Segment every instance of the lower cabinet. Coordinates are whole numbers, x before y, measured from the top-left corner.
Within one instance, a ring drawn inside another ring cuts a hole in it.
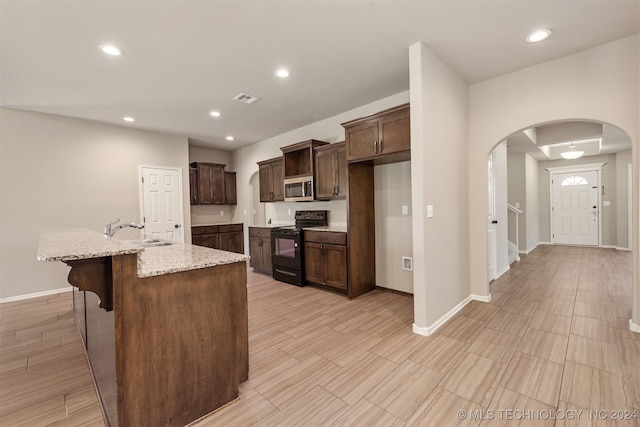
[[[336,232],[314,231],[305,230],[304,234],[305,242],[305,278],[307,282],[329,287],[341,291],[347,291],[347,264],[346,233]]]
[[[205,226],[192,226],[192,244],[231,252],[244,253],[243,224],[238,224],[213,225]]]
[[[265,227],[249,227],[249,245],[250,265],[254,270],[254,272],[263,273],[271,275],[272,273],[271,248],[271,228]]]

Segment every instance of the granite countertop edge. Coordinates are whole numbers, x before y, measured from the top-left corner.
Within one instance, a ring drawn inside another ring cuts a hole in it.
[[[146,248],[126,241],[113,238],[107,238],[101,233],[87,229],[78,228],[45,232],[41,236],[36,260],[43,262],[52,261],[60,261],[64,262],[85,259],[122,255],[137,254],[137,272],[139,278],[144,278],[240,262],[244,262],[250,258],[246,255],[188,244],[175,244],[164,246]]]

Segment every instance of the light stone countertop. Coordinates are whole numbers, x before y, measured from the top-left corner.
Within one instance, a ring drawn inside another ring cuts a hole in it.
[[[245,255],[188,244],[175,244],[171,245],[145,248],[126,241],[106,237],[101,233],[92,230],[81,228],[43,232],[40,241],[37,257],[38,261],[64,261],[130,254],[137,254],[138,260],[138,277],[142,278],[160,275],[245,261],[250,258]]]

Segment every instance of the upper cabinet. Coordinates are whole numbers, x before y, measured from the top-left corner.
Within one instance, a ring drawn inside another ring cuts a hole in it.
[[[259,167],[260,202],[267,202],[284,201],[284,161],[283,156],[263,161],[257,163]]]
[[[314,175],[314,149],[317,147],[328,145],[327,142],[315,140],[311,139],[312,140],[305,141],[281,148],[284,158],[285,178],[312,176]]]
[[[410,104],[404,104],[376,114],[341,124],[345,129],[346,157],[347,162],[371,161],[375,164],[410,160]]]
[[[342,199],[346,199],[347,185],[346,148],[345,141],[315,148],[316,193],[316,199],[321,200]]]
[[[237,204],[235,176],[235,172],[224,172],[225,165],[213,163],[195,162],[190,164],[190,176],[191,204],[208,205],[212,205]]]
[[[237,204],[237,193],[236,172],[231,172],[225,171],[224,176],[225,198],[225,204],[229,205],[233,205]]]

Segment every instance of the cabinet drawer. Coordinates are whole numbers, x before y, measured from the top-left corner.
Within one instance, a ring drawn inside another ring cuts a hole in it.
[[[261,227],[249,227],[249,236],[252,237],[257,237],[270,238],[271,232],[271,228]]]
[[[234,232],[243,231],[243,224],[231,224],[229,225],[222,225],[218,226],[218,231],[221,233],[230,232]]]
[[[306,242],[313,242],[330,244],[339,245],[346,245],[347,238],[346,233],[338,232],[314,231],[308,230],[304,230],[304,237]]]
[[[219,228],[220,227],[215,225],[213,226],[193,226],[192,229],[192,235],[195,234],[213,234],[218,233]]]

